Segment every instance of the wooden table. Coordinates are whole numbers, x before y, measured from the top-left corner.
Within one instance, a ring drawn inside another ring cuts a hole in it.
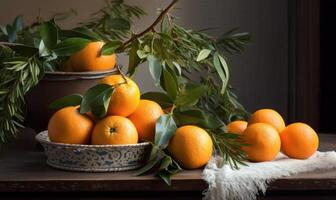
[[[5,192],[13,198],[20,198],[24,196],[27,199],[46,198],[51,199],[61,197],[84,199],[94,198],[95,199],[132,199],[136,198],[151,199],[188,199],[200,199],[202,196],[202,191],[207,188],[207,184],[202,180],[201,176],[202,170],[186,170],[177,175],[173,178],[171,187],[167,186],[160,179],[150,176],[133,177],[132,172],[104,173],[69,172],[53,169],[45,164],[46,157],[43,152],[38,150],[34,141],[34,132],[28,129],[21,134],[19,139],[2,148],[0,154],[0,192]],[[270,184],[266,197],[259,197],[262,198],[271,197],[275,199],[287,198],[289,196],[300,196],[306,199],[336,198],[336,168],[335,170],[304,173],[294,176],[279,179]],[[336,135],[324,134],[320,134],[320,151],[336,150]]]

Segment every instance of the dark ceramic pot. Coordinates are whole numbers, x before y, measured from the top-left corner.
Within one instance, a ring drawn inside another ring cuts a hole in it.
[[[71,94],[77,93],[82,94],[89,88],[97,84],[100,79],[112,74],[117,74],[118,72],[117,68],[108,71],[92,72],[46,72],[44,76],[40,81],[38,85],[33,88],[26,96],[27,104],[27,110],[26,125],[32,128],[36,131],[39,132],[47,129],[47,125],[49,120],[51,116],[55,111],[48,108],[49,104],[55,100],[64,96]]]

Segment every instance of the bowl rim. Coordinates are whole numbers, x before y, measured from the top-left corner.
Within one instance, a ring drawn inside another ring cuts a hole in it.
[[[108,70],[92,71],[76,72],[72,72],[56,71],[45,71],[44,73],[47,75],[52,75],[65,76],[69,76],[78,75],[83,76],[88,75],[86,76],[98,75],[107,74],[111,73],[116,72],[118,71],[117,67],[115,67],[113,68]]]
[[[51,142],[49,139],[47,130],[46,130],[39,133],[35,136],[35,140],[41,143],[42,144],[47,144],[60,146],[69,147],[73,147],[92,148],[106,148],[125,147],[132,147],[147,146],[151,144],[150,142],[143,142],[135,144],[130,144],[112,145],[98,145],[80,144],[71,144],[61,143]],[[44,136],[47,135],[48,140],[44,139],[43,136]]]

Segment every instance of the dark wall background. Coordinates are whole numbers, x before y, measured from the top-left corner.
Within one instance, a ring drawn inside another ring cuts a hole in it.
[[[336,15],[335,11],[336,7],[336,1],[332,0],[324,0],[320,1],[321,5],[321,132],[336,132],[335,119],[336,121],[336,74],[335,55],[336,39],[335,41],[336,31],[335,24]]]

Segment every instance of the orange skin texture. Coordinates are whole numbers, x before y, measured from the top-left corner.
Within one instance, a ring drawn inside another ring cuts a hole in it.
[[[112,94],[108,110],[108,115],[118,115],[126,117],[130,115],[136,110],[138,105],[140,101],[140,91],[136,83],[130,79],[126,77],[127,83],[125,82],[124,78],[120,75],[113,75],[106,77],[99,82],[111,85],[115,87],[113,94]]]
[[[261,123],[256,123],[247,127],[243,135],[242,139],[244,144],[247,144],[241,147],[245,151],[247,155],[249,160],[257,162],[272,161],[280,151],[281,145],[280,137],[276,129],[269,124]]]
[[[213,145],[212,140],[208,133],[204,130],[196,126],[189,125],[185,125],[177,129],[175,134],[171,140],[168,147],[168,151],[172,156],[183,168],[188,169],[194,169],[199,168],[203,166],[210,160],[212,153],[213,149]]]
[[[279,113],[274,110],[270,109],[261,109],[252,114],[252,115],[248,122],[248,126],[249,125],[256,123],[266,123],[272,125],[279,133],[286,127],[285,124],[285,123],[282,117]]]
[[[48,126],[48,134],[50,141],[58,143],[75,144],[89,144],[90,140],[91,132],[93,128],[94,124],[90,119],[90,118],[85,115],[80,114],[77,107],[66,107],[59,110],[53,115],[49,121]]]
[[[245,121],[238,120],[236,121],[231,122],[227,125],[226,129],[227,127],[227,132],[230,133],[234,133],[240,135],[242,135],[245,130],[247,127],[248,123]]]
[[[68,63],[68,67],[65,67],[65,69],[70,69],[76,72],[93,71],[102,71],[109,70],[114,68],[116,64],[116,56],[115,54],[109,55],[100,55],[101,49],[104,45],[105,43],[101,41],[96,41],[98,42],[91,42],[84,48],[78,52],[77,52],[70,57]]]
[[[140,141],[149,141],[153,142],[154,141],[155,131],[155,125],[160,116],[164,114],[164,112],[161,107],[160,105],[153,101],[147,100],[140,100],[140,102],[136,110],[128,117],[133,123],[137,129]]]
[[[138,143],[138,134],[136,129],[132,122],[128,119],[124,117],[118,116],[108,116],[100,121],[96,124],[92,133],[91,142],[91,144],[96,145],[115,145],[130,144],[134,144]]]
[[[311,127],[306,124],[302,123],[294,123],[289,125],[282,131],[280,135],[281,139],[281,149],[283,153],[289,157],[297,159],[306,159],[313,155],[317,150],[318,148],[319,143],[319,139],[317,134]]]

